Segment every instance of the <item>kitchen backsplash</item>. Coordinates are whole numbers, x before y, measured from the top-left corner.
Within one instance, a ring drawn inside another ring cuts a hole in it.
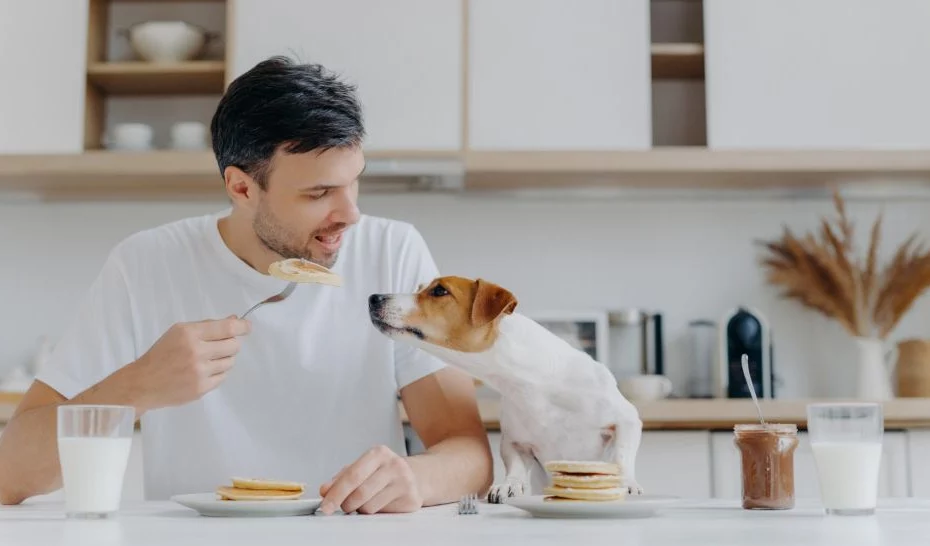
[[[641,307],[664,313],[667,373],[675,383],[676,394],[682,392],[687,374],[687,322],[700,318],[718,320],[725,311],[741,303],[759,309],[769,320],[774,332],[776,374],[781,381],[777,397],[842,396],[852,394],[853,346],[840,328],[790,302],[780,301],[762,279],[752,240],[778,235],[784,221],[796,232],[814,228],[822,215],[833,213],[829,200],[644,201],[619,199],[589,200],[495,198],[404,194],[362,196],[363,212],[412,222],[423,233],[443,274],[480,276],[513,290],[524,312]],[[40,336],[48,333],[54,342],[113,244],[135,231],[176,219],[226,208],[225,201],[205,203],[0,203],[0,299],[3,315],[0,331],[0,372],[30,359]],[[916,230],[930,241],[930,201],[848,203],[862,238],[878,211],[884,209],[884,254]],[[930,300],[924,296],[901,324],[894,338],[930,335]]]

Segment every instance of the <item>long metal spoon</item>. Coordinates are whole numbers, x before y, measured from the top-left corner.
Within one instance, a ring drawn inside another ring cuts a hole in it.
[[[258,303],[244,313],[240,318],[243,319],[254,310],[259,307],[266,304],[271,303],[279,302],[287,298],[294,290],[297,284],[296,282],[290,282],[284,290],[280,293],[272,296],[263,301]]]
[[[756,408],[762,425],[766,427],[766,425],[756,394],[749,370],[748,361],[748,356],[743,353],[741,360],[743,374],[750,392],[751,396]]]

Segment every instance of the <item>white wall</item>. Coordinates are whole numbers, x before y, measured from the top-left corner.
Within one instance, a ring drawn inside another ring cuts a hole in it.
[[[776,370],[784,382],[779,397],[851,395],[853,360],[848,338],[837,326],[789,302],[779,301],[762,280],[752,239],[777,236],[784,221],[797,231],[815,227],[820,215],[833,213],[830,201],[658,201],[608,200],[590,201],[490,199],[449,196],[401,195],[362,197],[363,212],[411,221],[423,232],[443,273],[485,277],[515,291],[522,310],[645,307],[665,313],[668,372],[680,387],[688,361],[682,344],[688,320],[706,317],[714,319],[738,303],[756,306],[770,319],[774,330]],[[190,204],[114,203],[62,204],[0,203],[0,368],[27,360],[39,335],[57,335],[113,244],[134,231],[188,215],[225,208],[225,202]],[[884,254],[915,230],[930,239],[930,201],[894,203],[853,202],[849,205],[863,238],[880,207],[885,208]],[[902,324],[895,337],[930,334],[930,300],[923,298]]]

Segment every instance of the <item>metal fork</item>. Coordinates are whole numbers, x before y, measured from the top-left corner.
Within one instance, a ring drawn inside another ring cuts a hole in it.
[[[478,513],[477,504],[477,495],[473,493],[472,494],[468,494],[461,497],[458,504],[458,514],[463,515],[472,515]]]
[[[290,282],[284,290],[278,294],[274,295],[255,305],[244,313],[240,318],[244,319],[248,315],[257,308],[265,304],[279,302],[287,298],[294,290],[297,284],[296,282]]]

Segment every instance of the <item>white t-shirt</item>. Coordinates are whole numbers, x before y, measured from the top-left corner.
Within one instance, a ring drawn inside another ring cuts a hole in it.
[[[410,292],[439,274],[422,236],[409,224],[364,215],[347,233],[334,271],[344,277],[343,287],[301,284],[287,300],[259,308],[251,314],[252,332],[241,340],[241,350],[225,382],[195,403],[147,412],[142,420],[145,491],[147,499],[164,499],[174,494],[212,491],[236,475],[303,481],[311,492],[373,445],[384,444],[403,456],[407,453],[397,403],[398,389],[443,367],[441,362],[422,351],[392,341],[376,330],[369,320],[367,298],[373,293]],[[255,271],[231,252],[218,233],[217,221],[226,212],[183,220],[134,234],[115,247],[38,379],[69,399],[145,353],[173,323],[237,315],[286,287],[286,282]]]

